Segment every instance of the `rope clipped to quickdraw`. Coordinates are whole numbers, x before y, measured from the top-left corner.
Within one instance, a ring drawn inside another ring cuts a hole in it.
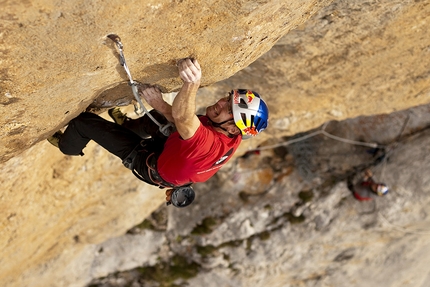
[[[409,111],[402,126],[400,130],[398,135],[392,144],[388,145],[386,150],[385,151],[385,155],[382,162],[381,174],[381,180],[384,180],[385,176],[385,170],[387,162],[389,157],[394,151],[397,147],[402,136],[409,122],[410,118],[410,113]]]
[[[119,36],[115,34],[109,34],[107,37],[113,41],[116,45],[119,51],[120,63],[123,67],[126,72],[129,79],[129,85],[131,86],[133,94],[136,100],[134,104],[135,113],[139,116],[143,116],[146,113],[154,123],[158,125],[161,133],[166,136],[170,135],[173,125],[170,121],[167,125],[163,125],[156,120],[148,111],[144,106],[138,94],[138,87],[139,83],[133,81],[130,71],[126,63],[123,51],[123,45]]]

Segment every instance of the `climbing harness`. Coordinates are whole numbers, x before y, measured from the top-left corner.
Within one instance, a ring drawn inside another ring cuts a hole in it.
[[[110,34],[106,36],[113,41],[116,45],[119,51],[120,63],[123,67],[129,79],[129,85],[131,86],[133,94],[136,100],[134,104],[135,113],[139,116],[144,116],[142,115],[147,114],[154,123],[157,124],[161,133],[166,136],[169,136],[172,131],[173,125],[170,121],[167,125],[163,125],[156,120],[148,111],[144,106],[138,94],[138,89],[139,83],[133,81],[131,74],[126,62],[123,51],[123,45],[119,36],[115,34]]]
[[[176,207],[180,208],[185,207],[189,205],[194,201],[195,197],[195,193],[191,185],[193,183],[189,183],[182,186],[176,186],[173,184],[166,182],[159,174],[157,170],[157,157],[154,152],[149,152],[146,150],[147,144],[144,139],[140,144],[136,146],[133,150],[123,161],[124,166],[132,171],[133,174],[140,180],[150,184],[158,186],[160,189],[169,188],[173,191],[170,196],[172,198],[166,204],[167,206],[171,204]],[[135,168],[136,161],[136,157],[146,151],[146,155],[144,155],[146,163],[147,172],[144,172],[145,176],[139,173]]]

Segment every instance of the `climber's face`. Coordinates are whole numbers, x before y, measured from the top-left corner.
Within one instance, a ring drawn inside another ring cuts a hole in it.
[[[232,109],[231,96],[229,95],[219,100],[218,102],[213,105],[206,108],[206,114],[212,122],[219,123],[232,119],[233,119]]]

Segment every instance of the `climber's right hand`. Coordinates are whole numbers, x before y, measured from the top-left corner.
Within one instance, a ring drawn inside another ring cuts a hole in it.
[[[187,58],[183,59],[178,62],[178,66],[179,74],[182,80],[187,83],[200,83],[201,77],[202,77],[202,73],[201,68],[197,60],[197,59],[196,59]]]

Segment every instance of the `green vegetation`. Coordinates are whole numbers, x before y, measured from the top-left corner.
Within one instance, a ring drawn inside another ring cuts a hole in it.
[[[206,257],[214,254],[217,250],[225,247],[229,247],[236,248],[242,245],[243,241],[244,240],[234,240],[236,241],[231,241],[225,242],[221,244],[218,246],[209,245],[203,246],[197,246],[196,248],[198,253],[204,257]]]
[[[235,240],[233,241],[229,241],[224,243],[219,246],[219,248],[226,247],[239,247],[243,242],[243,240]]]
[[[304,222],[306,218],[305,217],[302,213],[300,216],[296,216],[291,212],[285,212],[285,213],[278,217],[274,218],[270,224],[273,225],[278,226],[273,229],[272,227],[272,231],[279,229],[283,224],[284,223],[282,219],[285,219],[292,224],[299,224]]]
[[[309,202],[312,200],[314,195],[312,190],[308,190],[310,191],[303,191],[299,192],[299,197],[304,203]]]
[[[255,234],[250,237],[246,239],[246,249],[247,251],[251,250],[252,244],[255,238],[259,238],[262,241],[268,240],[270,237],[270,231],[267,230],[260,233]]]
[[[175,255],[170,262],[162,262],[154,266],[148,267],[141,267],[136,269],[141,273],[141,277],[143,280],[154,281],[158,282],[160,287],[175,287],[180,285],[173,284],[175,281],[180,279],[187,280],[196,276],[197,276],[200,266],[200,265],[194,262],[190,262],[184,257],[177,255]]]
[[[206,257],[213,254],[218,248],[212,245],[207,245],[205,246],[198,246],[196,247],[197,251],[201,256]]]
[[[153,225],[149,220],[145,219],[144,221],[139,224],[135,226],[135,228],[142,229],[149,229],[153,230],[156,228]]]
[[[183,241],[184,240],[186,239],[182,236],[180,235],[179,234],[176,238],[176,242],[179,243]]]
[[[270,239],[270,232],[266,230],[267,231],[264,231],[258,234],[258,236],[260,239],[260,240],[264,241]]]
[[[252,244],[254,237],[250,236],[252,237],[249,237],[246,241],[246,250],[249,251],[251,250]]]
[[[282,216],[288,220],[291,224],[296,224],[303,223],[305,221],[305,217],[304,215],[296,216],[291,213],[292,212],[287,212],[288,213],[284,213]]]
[[[192,235],[196,235],[209,234],[213,231],[213,226],[217,225],[217,221],[216,219],[211,217],[206,217],[208,218],[203,219],[202,223],[196,226],[191,232]]]

